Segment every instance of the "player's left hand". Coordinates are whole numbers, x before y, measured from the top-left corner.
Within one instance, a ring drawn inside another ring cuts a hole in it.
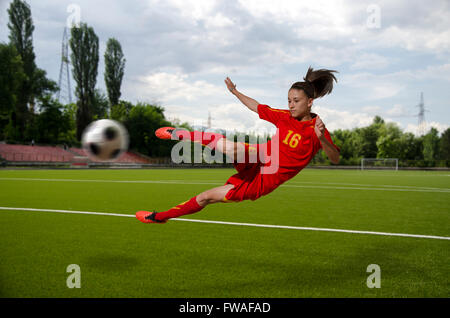
[[[317,116],[314,129],[317,136],[320,139],[324,137],[325,127],[325,125],[319,116]]]
[[[233,83],[229,77],[228,76],[225,80],[225,82],[227,86],[227,87],[232,94],[233,92],[236,88],[236,84]]]

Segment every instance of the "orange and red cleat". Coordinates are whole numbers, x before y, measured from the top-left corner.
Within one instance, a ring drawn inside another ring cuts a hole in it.
[[[156,220],[155,215],[156,217],[157,212],[142,211],[138,211],[137,213],[136,211],[136,218],[140,221],[144,223],[154,223],[163,224],[167,222],[167,220],[165,220],[159,221],[161,220]]]

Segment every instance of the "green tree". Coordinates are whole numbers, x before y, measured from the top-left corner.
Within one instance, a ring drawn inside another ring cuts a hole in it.
[[[59,90],[56,82],[47,78],[46,71],[37,67],[33,75],[32,86],[32,97],[30,102],[31,104],[31,112],[34,112],[34,106],[35,98],[39,99],[47,95],[50,95],[55,92]]]
[[[423,154],[424,160],[429,162],[429,164],[434,164],[431,162],[438,159],[439,151],[439,138],[437,129],[433,128],[429,129],[431,130],[424,136],[423,141]]]
[[[109,104],[107,96],[101,90],[97,89],[95,89],[93,102],[92,105],[91,109],[92,109],[93,120],[103,119],[104,118],[108,118],[109,116],[108,117]]]
[[[12,1],[8,10],[9,20],[8,27],[10,31],[9,38],[11,45],[15,47],[23,63],[23,68],[26,78],[21,84],[19,96],[18,94],[15,107],[12,114],[12,128],[16,130],[18,139],[23,140],[24,138],[24,133],[29,115],[28,104],[30,101],[32,93],[32,80],[36,69],[35,56],[33,48],[32,35],[34,27],[31,15],[31,10],[29,6],[26,2],[19,0]]]
[[[379,136],[379,127],[376,126],[378,125],[370,125],[370,126],[362,128],[360,131],[361,141],[361,153],[362,157],[367,158],[376,158],[378,151],[377,143]]]
[[[131,108],[127,119],[124,123],[129,133],[130,139],[130,148],[134,149],[149,156],[156,157],[161,157],[170,155],[171,149],[174,143],[158,139],[155,135],[155,130],[164,126],[169,126],[172,124],[166,120],[163,113],[164,109],[158,106],[142,103],[138,103],[137,105]]]
[[[360,129],[360,133],[362,145],[361,150],[361,156],[365,158],[376,158],[378,153],[378,149],[377,142],[380,136],[381,131],[385,124],[384,120],[380,117],[376,116],[373,120],[371,125]]]
[[[403,133],[400,138],[399,143],[399,155],[398,159],[405,161],[406,160],[419,160],[423,159],[422,150],[422,144],[421,140],[417,138],[411,133]]]
[[[355,161],[359,162],[359,159],[363,157],[363,139],[361,131],[361,128],[356,128],[351,131],[347,141],[349,144],[352,155],[353,161]]]
[[[47,96],[40,98],[40,109],[41,111],[38,116],[36,122],[37,120],[38,135],[36,139],[38,142],[45,143],[50,143],[54,144],[60,142],[62,138],[60,138],[63,133],[69,130],[70,126],[70,118],[64,113],[63,109],[64,107],[56,100],[51,98],[48,94]]]
[[[379,116],[375,116],[373,121],[373,125],[376,125],[381,126],[385,124],[385,121]]]
[[[334,142],[340,149],[341,164],[353,164],[353,161],[357,161],[357,159],[352,159],[355,157],[354,153],[355,153],[351,139],[352,135],[352,131],[348,130],[336,130],[331,134]]]
[[[64,131],[62,132],[61,141],[66,143],[69,146],[74,145],[79,146],[80,144],[76,136],[76,121],[77,105],[74,103],[70,103],[72,104],[67,104],[63,106],[62,110],[64,118],[67,118],[68,124],[68,128]]]
[[[125,122],[128,118],[131,110],[133,108],[133,104],[129,102],[121,100],[120,100],[118,104],[112,106],[110,116],[110,118],[121,122]]]
[[[8,10],[9,20],[8,27],[10,31],[9,38],[11,45],[15,47],[23,63],[23,71],[26,77],[21,83],[14,110],[11,114],[12,129],[17,131],[16,138],[20,140],[26,139],[26,135],[27,127],[31,118],[30,114],[34,113],[36,99],[57,90],[57,86],[55,82],[46,78],[46,72],[36,66],[33,44],[33,35],[34,27],[30,7],[25,1],[19,0],[13,0]]]
[[[2,70],[0,73],[0,128],[0,139],[8,138],[9,140],[11,136],[5,136],[5,127],[9,126],[10,131],[13,125],[12,120],[12,115],[16,107],[18,102],[23,81],[26,79],[26,75],[23,70],[23,63],[15,47],[11,45],[0,43],[0,65],[2,66]]]
[[[111,108],[119,103],[119,99],[121,95],[120,89],[124,73],[125,63],[126,61],[123,54],[120,42],[114,38],[110,38],[107,43],[106,51],[104,55],[105,65],[105,71],[104,76],[105,82],[107,89],[108,97],[110,104]]]
[[[402,133],[401,129],[394,123],[388,123],[382,126],[381,126],[379,131],[380,135],[377,141],[377,145],[378,149],[377,158],[399,158],[401,154],[400,147],[400,141]]]
[[[447,166],[449,162],[450,164],[450,128],[449,128],[445,130],[441,137],[439,145],[439,159],[448,161],[447,162]]]
[[[93,112],[92,108],[95,101],[95,89],[98,70],[99,54],[99,40],[92,27],[88,27],[86,23],[81,23],[79,28],[74,26],[71,30],[70,48],[72,52],[71,59],[73,68],[72,71],[76,84],[75,92],[77,99],[77,139],[80,140],[84,130],[92,120],[93,116]]]

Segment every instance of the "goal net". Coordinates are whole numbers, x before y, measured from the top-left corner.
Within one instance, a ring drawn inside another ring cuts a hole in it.
[[[376,170],[374,169],[383,170],[398,170],[398,159],[396,158],[362,158],[361,161],[361,170]]]

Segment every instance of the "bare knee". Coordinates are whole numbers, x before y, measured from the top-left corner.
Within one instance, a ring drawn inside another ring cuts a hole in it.
[[[209,191],[205,191],[197,196],[197,200],[199,204],[199,205],[204,206],[209,204],[214,203],[216,202],[213,197],[213,196]]]
[[[221,202],[223,202],[223,200],[228,191],[234,187],[234,185],[228,184],[226,185],[208,190],[198,195],[197,196],[197,201],[201,206],[205,206],[209,204]]]

